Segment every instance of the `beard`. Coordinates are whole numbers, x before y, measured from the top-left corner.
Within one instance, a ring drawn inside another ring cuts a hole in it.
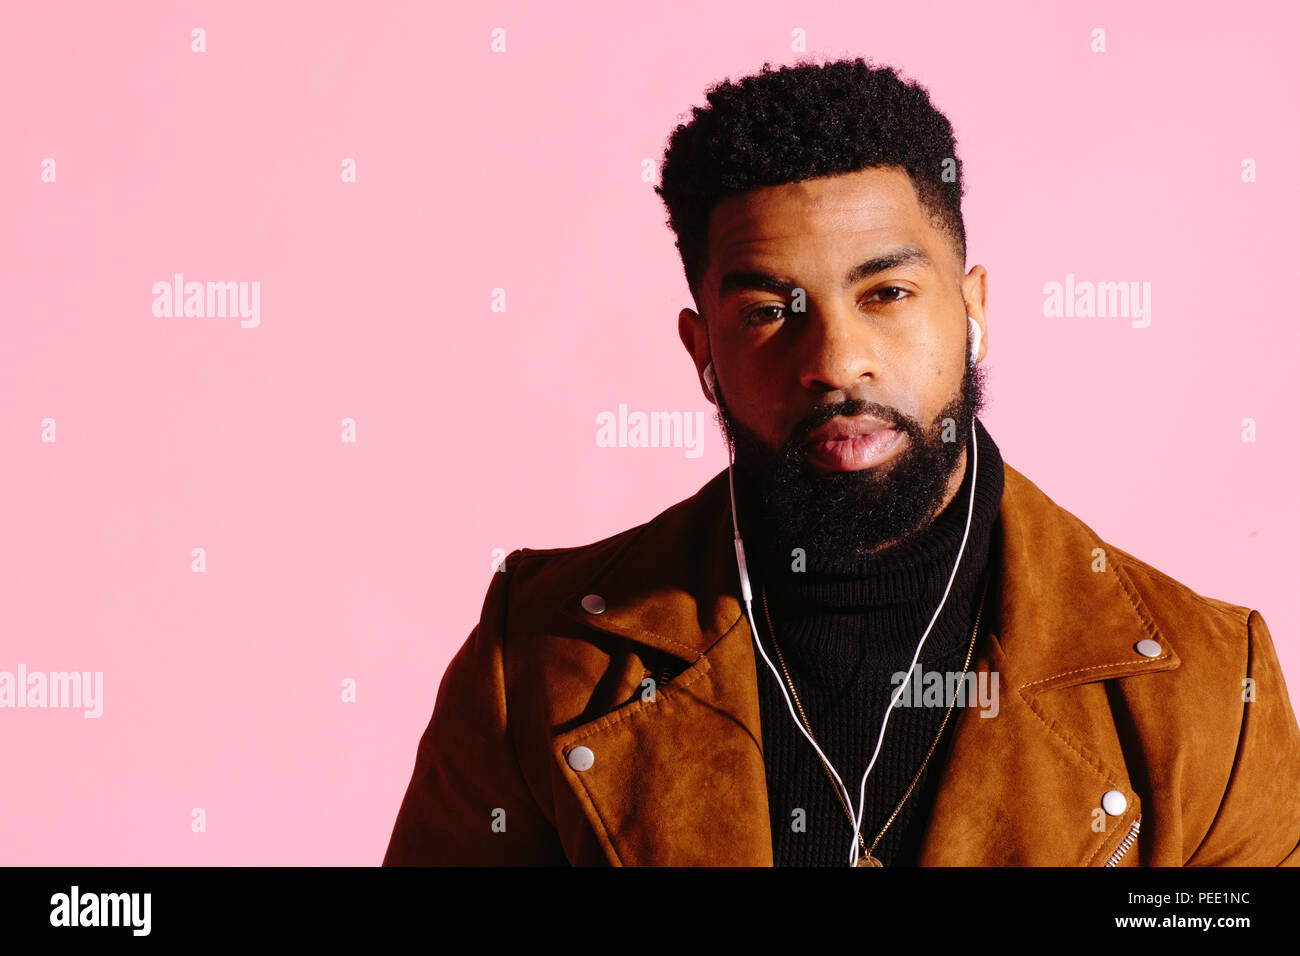
[[[718,389],[717,418],[735,457],[737,496],[747,500],[744,514],[755,515],[761,536],[787,555],[794,547],[804,548],[810,566],[840,566],[857,562],[870,553],[902,542],[923,530],[939,512],[952,477],[970,440],[973,419],[983,407],[984,369],[967,360],[959,391],[931,422],[923,423],[889,406],[858,399],[820,407],[800,423],[781,447],[772,452],[754,432],[732,418]],[[902,448],[883,464],[855,471],[829,473],[815,469],[805,454],[806,435],[834,417],[873,414],[907,437]]]

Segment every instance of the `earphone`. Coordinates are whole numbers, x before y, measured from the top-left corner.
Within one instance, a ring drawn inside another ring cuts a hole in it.
[[[856,815],[851,813],[854,828],[849,864],[856,866],[863,820],[866,782],[879,755],[889,718],[902,694],[909,685],[923,647],[946,602],[962,558],[969,534],[973,513],[978,463],[978,453],[974,419],[972,417],[970,447],[972,458],[972,477],[967,519],[957,557],[940,602],[918,644],[905,678],[895,690],[881,725],[875,749],[862,779]],[[728,473],[734,536],[734,545],[742,597],[746,614],[755,644],[774,677],[796,726],[818,753],[843,793],[846,807],[850,804],[850,796],[845,785],[829,759],[806,730],[798,718],[782,678],[763,648],[752,610],[752,589],[747,570],[743,541],[739,530],[734,483],[734,450],[729,446]],[[710,394],[716,399],[716,376],[711,360],[703,370],[703,377]],[[970,323],[975,326],[974,338],[970,354],[971,363],[975,361],[981,339],[980,327],[968,316]]]

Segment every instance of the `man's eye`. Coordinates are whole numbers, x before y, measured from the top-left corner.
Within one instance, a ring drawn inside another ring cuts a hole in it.
[[[750,310],[742,315],[742,324],[747,326],[765,324],[770,321],[774,321],[781,317],[771,313],[785,313],[785,307],[773,304],[768,304]],[[877,296],[885,296],[881,301],[888,303],[898,303],[911,296],[911,292],[901,287],[889,286],[880,288],[873,294],[873,298]]]
[[[877,294],[892,292],[900,293],[904,296],[911,295],[908,291],[899,287],[894,287],[890,286],[877,290]],[[883,301],[890,302],[896,302],[901,301],[901,298],[888,298]]]
[[[784,313],[785,307],[772,304],[768,304],[751,310],[745,313],[742,318],[744,325],[757,325],[766,324],[767,321],[774,321],[776,317],[769,314],[764,315],[773,311]]]

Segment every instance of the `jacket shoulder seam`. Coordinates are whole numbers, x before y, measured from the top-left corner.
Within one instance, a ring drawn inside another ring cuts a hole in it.
[[[1145,572],[1167,587],[1183,595],[1192,599],[1210,612],[1227,617],[1237,623],[1245,624],[1252,610],[1246,606],[1204,596],[1187,584],[1176,579],[1161,570],[1112,544],[1102,541],[1106,549],[1118,557],[1118,563],[1125,565],[1127,571],[1139,570]]]
[[[540,558],[550,556],[569,554],[597,548],[603,545],[613,545],[622,538],[633,535],[648,526],[649,522],[643,523],[606,537],[590,542],[578,545],[552,548],[531,548],[525,547],[517,549],[517,553],[523,558]]]

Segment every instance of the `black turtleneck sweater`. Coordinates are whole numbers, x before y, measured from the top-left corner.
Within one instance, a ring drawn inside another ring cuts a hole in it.
[[[755,592],[753,609],[763,647],[780,675],[781,668],[763,610],[759,587],[764,585],[778,644],[816,740],[846,784],[855,813],[862,776],[871,758],[890,699],[897,686],[890,676],[907,670],[922,634],[940,601],[957,556],[969,507],[972,457],[968,450],[964,482],[950,503],[922,532],[901,544],[840,566],[810,564],[804,572],[792,572],[790,554],[770,539],[746,540]],[[770,667],[757,655],[761,723],[775,866],[847,865],[853,829],[816,752],[796,726]],[[966,659],[1003,490],[1003,464],[995,443],[977,420],[979,472],[969,539],[951,591],[922,651],[917,669],[959,674]],[[941,706],[899,706],[890,716],[881,750],[866,784],[862,837],[869,848],[910,785],[942,724],[949,700]],[[921,778],[872,853],[886,866],[915,865],[958,714],[955,709]],[[997,601],[991,582],[979,631],[985,635]],[[802,831],[796,829],[796,810],[803,810]],[[743,529],[762,526],[741,517]]]

